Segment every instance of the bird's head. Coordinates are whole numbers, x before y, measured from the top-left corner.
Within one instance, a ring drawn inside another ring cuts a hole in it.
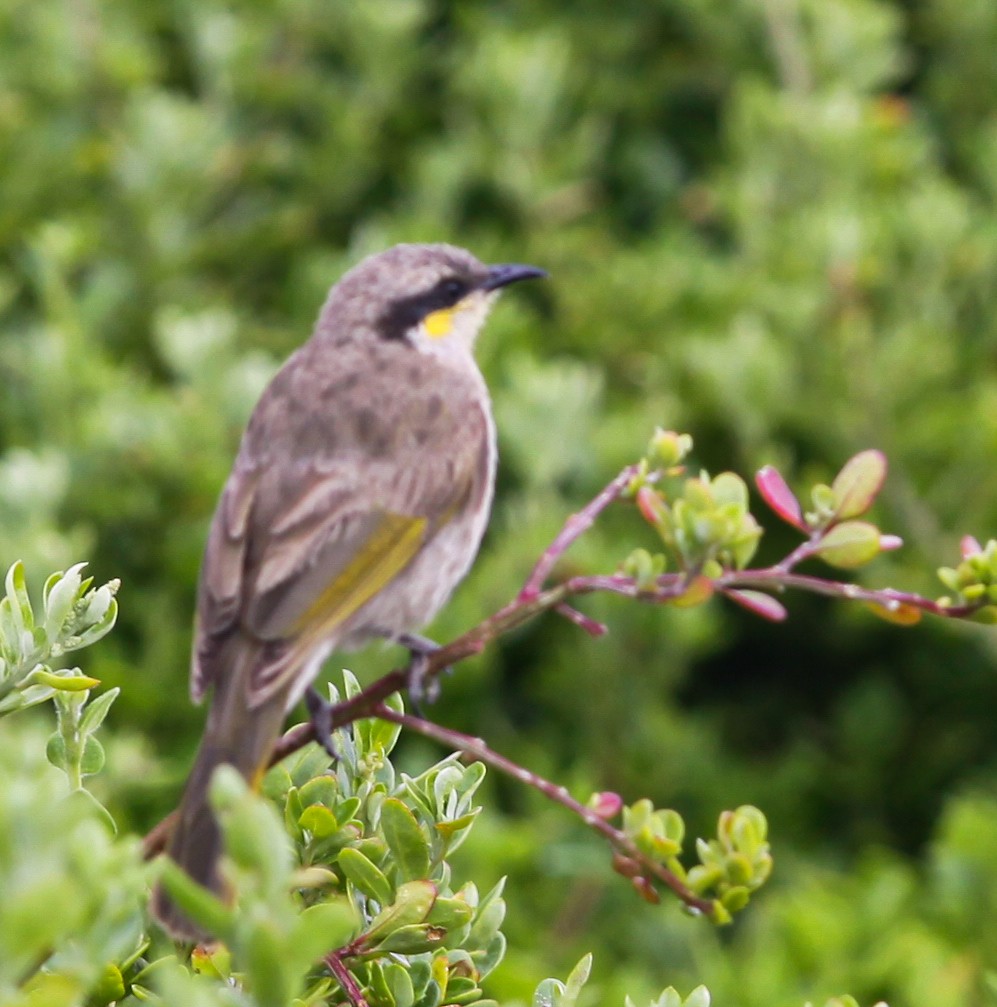
[[[332,288],[318,327],[333,332],[351,320],[381,339],[405,340],[424,352],[452,352],[455,348],[469,351],[490,307],[503,287],[520,280],[546,276],[544,269],[518,264],[484,265],[467,250],[444,244],[400,244],[364,260],[351,270]]]

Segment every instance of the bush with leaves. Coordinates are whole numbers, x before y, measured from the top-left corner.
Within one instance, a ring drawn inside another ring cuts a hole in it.
[[[198,885],[169,860],[143,861],[159,850],[169,819],[146,838],[143,859],[135,836],[116,837],[113,818],[83,787],[103,766],[104,750],[95,737],[118,692],[112,690],[89,702],[96,681],[78,669],[53,670],[51,662],[102,637],[114,624],[116,581],[95,589],[76,566],[46,580],[37,619],[18,562],[10,568],[0,609],[0,637],[7,715],[52,699],[58,718],[45,755],[69,780],[61,797],[30,744],[0,790],[0,829],[10,893],[0,916],[1,979],[12,1003],[74,1004],[85,991],[90,1006],[129,1001],[239,1003],[262,1007],[349,1002],[354,1007],[423,1007],[485,1003],[482,984],[504,955],[502,882],[483,895],[474,883],[455,880],[451,861],[482,809],[474,801],[487,764],[540,791],[609,841],[615,869],[649,902],[666,886],[695,914],[728,924],[769,877],[772,867],[765,816],[752,806],[722,813],[715,840],[697,840],[698,865],[687,868],[682,859],[683,817],[641,798],[628,807],[617,794],[601,793],[582,805],[564,789],[493,751],[484,741],[405,713],[397,693],[406,672],[394,671],[364,688],[346,671],[344,692],[331,691],[334,759],[316,742],[314,723],[293,727],[278,744],[262,795],[254,795],[235,772],[223,766],[214,777],[211,796],[224,838],[223,874],[230,897],[223,899]],[[851,458],[831,484],[812,488],[813,510],[806,514],[782,477],[768,466],[755,478],[763,500],[806,539],[781,562],[761,569],[749,566],[763,528],[748,510],[747,485],[734,473],[688,475],[683,464],[691,438],[658,430],[640,464],[628,467],[565,525],[537,562],[512,602],[430,656],[426,673],[432,681],[443,669],[543,611],[552,610],[597,638],[606,629],[574,607],[575,599],[603,591],[654,605],[696,606],[723,594],[765,619],[781,622],[788,613],[773,595],[794,588],[865,602],[889,620],[909,626],[923,610],[946,617],[990,616],[995,548],[966,540],[962,564],[939,574],[956,596],[935,600],[896,590],[867,588],[795,570],[809,558],[850,570],[902,544],[864,519],[886,480],[886,459],[872,450]],[[562,556],[611,504],[630,501],[661,537],[663,553],[632,552],[615,573],[571,575],[549,584]],[[181,909],[217,942],[176,950],[142,918],[147,885],[157,877]],[[389,757],[404,727],[461,752],[414,776],[397,772]],[[548,979],[535,991],[535,1004],[574,1004],[589,973],[585,959],[564,983]],[[701,986],[683,1000],[670,988],[654,1004],[705,1007],[710,994]],[[50,897],[65,908],[51,916],[37,911]]]
[[[448,640],[498,606],[567,512],[581,506],[634,455],[634,433],[660,420],[695,431],[704,466],[748,471],[773,460],[792,486],[835,482],[830,463],[874,443],[890,457],[892,473],[877,506],[885,527],[909,545],[880,555],[869,578],[931,594],[930,570],[968,563],[974,592],[987,546],[959,561],[953,528],[997,528],[994,164],[997,5],[963,0],[659,0],[530,1],[399,0],[157,3],[10,0],[0,15],[0,557],[22,556],[33,582],[82,555],[128,586],[118,630],[89,653],[87,674],[122,690],[100,735],[112,758],[93,788],[123,826],[145,829],[170,808],[202,718],[184,703],[194,586],[207,522],[250,405],[271,372],[308,331],[329,283],[361,255],[400,240],[454,240],[495,261],[520,259],[549,267],[555,282],[499,308],[478,351],[496,407],[503,465],[488,539],[473,573],[431,632]],[[724,1005],[794,1005],[843,989],[904,1004],[985,1002],[997,914],[978,911],[992,855],[967,824],[992,828],[997,662],[988,631],[933,619],[907,635],[856,607],[799,597],[778,633],[738,603],[658,610],[595,594],[583,608],[614,631],[598,648],[550,615],[503,639],[446,689],[435,714],[584,793],[647,794],[655,807],[682,807],[690,833],[708,834],[720,808],[763,806],[780,848],[777,881],[715,948],[711,929],[659,914],[605,874],[601,848],[567,817],[489,776],[479,791],[490,810],[456,858],[485,891],[510,873],[509,955],[491,987],[501,999],[529,1000],[535,975],[564,974],[586,948],[599,948],[593,972],[608,1002],[655,997],[662,971],[682,990],[705,981]],[[614,569],[624,516],[609,514],[562,564],[562,571]],[[790,522],[761,541],[758,564],[776,563],[803,540]],[[356,669],[366,682],[391,655],[359,655]],[[651,527],[636,545],[661,554],[661,535]],[[425,752],[406,739],[400,760]]]

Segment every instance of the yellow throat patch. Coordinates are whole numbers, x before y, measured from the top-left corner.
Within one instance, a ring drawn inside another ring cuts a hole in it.
[[[426,334],[433,338],[441,338],[447,336],[452,330],[453,326],[454,314],[458,306],[451,306],[434,311],[423,318],[423,324]]]

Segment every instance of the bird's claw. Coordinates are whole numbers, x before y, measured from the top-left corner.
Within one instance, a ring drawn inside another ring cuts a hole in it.
[[[440,649],[440,645],[425,637],[415,634],[402,634],[396,641],[410,651],[410,660],[406,670],[406,683],[412,708],[420,718],[424,716],[422,707],[423,703],[435,703],[439,696],[440,690],[438,674],[428,677],[429,661],[430,656]],[[453,670],[449,666],[442,669],[440,673],[449,673]]]
[[[328,754],[334,763],[339,761],[340,757],[332,738],[332,721],[333,703],[323,698],[316,688],[312,685],[305,693],[305,703],[316,740]]]

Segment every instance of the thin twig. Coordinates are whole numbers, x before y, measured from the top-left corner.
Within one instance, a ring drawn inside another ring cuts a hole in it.
[[[603,591],[651,604],[667,604],[684,595],[690,586],[689,572],[661,575],[649,585],[619,573],[575,576],[545,589],[543,585],[564,553],[625,490],[640,470],[638,466],[627,466],[590,502],[570,517],[536,563],[519,594],[498,611],[468,631],[427,656],[423,677],[430,682],[447,668],[483,650],[491,641],[552,608],[591,634],[600,635],[606,628],[566,603],[569,598]],[[792,588],[847,600],[858,600],[881,606],[888,612],[906,606],[944,618],[966,618],[983,604],[945,605],[916,594],[888,589],[866,589],[857,585],[793,572],[793,567],[814,554],[816,542],[812,536],[776,565],[756,570],[727,571],[711,581],[716,590],[756,588],[776,593]],[[363,718],[377,715],[387,697],[408,687],[408,670],[400,667],[377,679],[358,694],[336,705],[332,712],[331,727],[335,730]],[[271,766],[316,740],[312,723],[298,724],[285,733],[272,751]],[[145,838],[142,848],[147,859],[163,850],[175,818],[174,812],[152,829]],[[528,771],[509,763],[506,773],[531,776]]]
[[[585,532],[590,528],[599,514],[618,498],[638,473],[638,466],[632,465],[627,467],[592,500],[579,511],[568,518],[559,533],[540,557],[519,595],[519,600],[528,601],[537,597],[561,556]]]
[[[864,588],[851,582],[827,580],[818,576],[786,572],[777,566],[762,569],[727,572],[713,582],[718,589],[753,587],[781,591],[789,588],[844,600],[861,601],[877,605],[889,611],[906,606],[943,618],[962,619],[970,616],[980,608],[980,604],[947,605],[911,592],[900,591],[892,588]]]
[[[507,758],[489,747],[483,740],[407,714],[400,713],[382,704],[372,711],[374,716],[398,724],[407,729],[464,753],[537,790],[553,801],[577,815],[585,824],[608,840],[616,851],[640,863],[645,869],[673,891],[688,907],[708,915],[712,910],[712,901],[696,896],[671,870],[642,853],[633,841],[590,808],[573,798],[564,787],[557,785]]]
[[[605,635],[608,631],[608,627],[579,611],[566,603],[560,603],[554,607],[554,611],[581,628],[591,636],[596,638]]]
[[[340,985],[353,1007],[368,1007],[368,1003],[363,995],[362,990],[355,978],[346,967],[343,957],[343,949],[329,953],[323,960]]]

